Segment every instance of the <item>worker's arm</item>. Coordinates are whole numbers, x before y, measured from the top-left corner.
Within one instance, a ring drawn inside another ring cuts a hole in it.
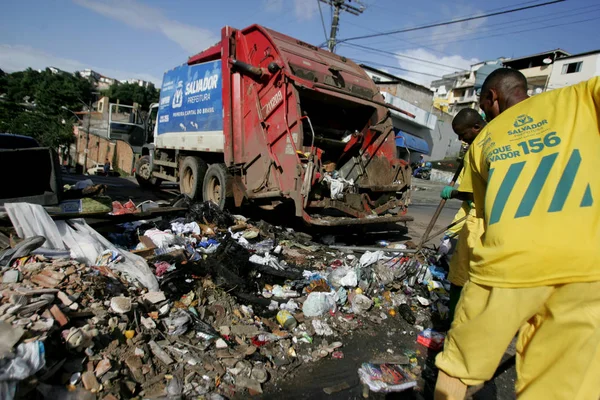
[[[462,192],[457,190],[453,190],[452,193],[452,198],[457,199],[464,201],[473,201],[473,193],[467,192]]]
[[[457,199],[465,201],[473,201],[473,197],[472,193],[468,192],[464,192],[454,189],[454,187],[450,186],[445,186],[442,191],[440,195],[440,197],[447,200],[450,199]]]

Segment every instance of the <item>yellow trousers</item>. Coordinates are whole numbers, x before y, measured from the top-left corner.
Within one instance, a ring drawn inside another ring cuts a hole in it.
[[[517,375],[516,391],[519,399],[573,399],[598,400],[600,396],[600,282],[578,283],[528,288],[506,288],[484,287],[470,281],[464,286],[452,326],[448,333],[443,352],[436,357],[436,367],[453,377],[459,378],[467,385],[477,385],[492,378],[506,349],[518,330],[516,371]]]
[[[463,286],[469,278],[469,264],[472,253],[473,247],[480,243],[482,235],[484,231],[484,224],[482,218],[477,218],[475,208],[469,210],[466,215],[466,219],[458,235],[458,240],[454,252],[450,261],[448,279],[451,283],[457,286]],[[459,209],[457,216],[461,213]]]

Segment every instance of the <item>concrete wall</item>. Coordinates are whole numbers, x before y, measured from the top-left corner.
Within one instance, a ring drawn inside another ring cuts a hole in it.
[[[548,86],[548,90],[557,89],[576,84],[589,79],[595,76],[600,76],[600,53],[596,54],[592,54],[579,57],[570,57],[566,59],[557,59],[554,64],[550,77]],[[582,61],[582,64],[580,72],[565,74],[562,73],[564,65]]]
[[[396,84],[376,83],[382,92],[387,92],[421,108],[428,110],[431,106],[433,101],[433,92],[428,90],[417,87],[411,87],[401,84]]]
[[[393,117],[393,123],[394,127],[408,133],[418,137],[426,141],[430,149],[430,153],[425,155],[425,161],[436,160],[440,160],[457,157],[460,151],[462,142],[458,138],[452,129],[451,124],[453,116],[435,109],[431,113],[438,118],[433,130],[416,124],[411,123],[399,118]],[[415,151],[399,149],[399,157],[411,162],[419,161],[420,153]]]
[[[453,158],[457,157],[460,151],[462,144],[452,129],[451,124],[453,116],[436,109],[432,113],[437,116],[437,121],[435,129],[431,131],[431,135],[433,144],[433,150],[430,159],[433,160],[441,160],[447,158]]]
[[[131,147],[128,143],[121,141],[112,141],[92,134],[89,138],[89,142],[87,145],[87,163],[85,170],[97,164],[104,164],[107,158],[114,169],[119,168],[128,174],[132,174],[134,168],[135,156]],[[85,159],[86,139],[85,132],[77,136],[76,145],[76,155],[77,164],[83,165]]]

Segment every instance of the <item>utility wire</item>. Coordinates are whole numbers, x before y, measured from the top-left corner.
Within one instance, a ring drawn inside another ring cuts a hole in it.
[[[591,18],[574,21],[569,22],[560,24],[556,24],[549,26],[536,27],[534,28],[510,32],[505,32],[497,34],[490,35],[484,36],[477,36],[473,38],[464,39],[446,42],[442,42],[436,43],[440,45],[468,41],[485,39],[494,37],[511,35],[521,33],[533,31],[537,31],[547,29],[555,28],[555,27],[571,25],[576,23],[580,23],[587,22],[600,19],[600,17],[595,17]]]
[[[528,18],[521,19],[493,24],[488,25],[482,29],[477,28],[475,29],[470,29],[458,30],[429,36],[432,40],[419,43],[414,43],[411,45],[427,48],[428,45],[433,45],[442,44],[434,38],[442,36],[447,39],[461,39],[475,34],[479,34],[482,32],[494,31],[493,27],[498,26],[503,26],[503,28],[508,25],[517,24],[530,19]],[[559,16],[548,18],[538,19],[534,22],[532,24],[538,25],[542,23],[559,19],[563,19],[585,14],[588,14],[599,10],[599,5],[593,5],[565,12],[547,14],[541,17],[546,17],[554,15],[558,15]],[[404,48],[383,48],[379,50],[399,51]],[[467,33],[455,35],[449,35],[449,34],[461,32],[466,30],[472,33]],[[576,13],[572,13],[572,11],[579,11],[587,8],[589,10]],[[443,44],[454,43],[454,40],[442,42]],[[504,30],[502,34],[509,34],[512,32]]]
[[[439,63],[432,61],[415,57],[405,55],[400,53],[396,53],[392,52],[360,45],[351,43],[346,43],[343,45],[365,50],[369,50],[373,52],[404,58],[416,61],[439,66],[455,70],[461,70],[465,68],[463,67],[456,66],[445,64]]]
[[[447,36],[453,37],[468,36],[466,35],[476,34],[479,32],[492,30],[492,27],[509,25],[518,24],[523,21],[531,21],[530,17],[527,18],[513,19],[509,21],[503,21],[473,28],[462,28],[429,35],[428,39],[439,37],[449,38]],[[535,25],[546,20],[541,19],[542,18],[551,17],[551,16],[560,15],[565,17],[577,15],[578,14],[568,15],[575,11],[578,11],[592,8],[596,8],[600,5],[596,4],[594,5],[577,8],[565,11],[554,12],[537,16],[536,18]],[[362,43],[368,46],[374,45],[378,45],[386,43],[397,42],[397,38],[392,38],[385,40],[378,40],[374,42]],[[423,46],[423,44],[416,42],[411,42],[405,39],[419,39],[423,36],[410,36],[401,40],[415,46]],[[381,49],[388,50],[396,49],[393,47],[384,47]],[[427,44],[427,41],[422,42]],[[466,32],[473,32],[471,33],[464,33]]]
[[[518,6],[522,6],[527,4],[536,3],[542,0],[529,0],[531,1],[520,2],[503,6],[503,7],[494,8],[484,11],[487,12],[492,12],[500,10],[508,9],[512,7]],[[382,10],[386,11],[386,16],[395,16],[399,13],[405,10],[393,10],[389,8],[374,4],[370,7],[378,8]],[[417,14],[413,13],[408,13],[408,15],[417,16]],[[459,16],[454,17],[457,18],[464,18]]]
[[[549,5],[566,1],[564,0],[553,0],[547,2],[501,11],[467,17],[444,22],[436,23],[414,27],[380,33],[358,36],[339,40],[338,43],[347,42],[352,40],[356,40],[383,36],[414,31],[455,24],[463,22],[485,18],[495,16],[508,14]]]
[[[412,70],[390,65],[384,64],[378,62],[363,60],[355,59],[351,60],[357,63],[361,63],[366,65],[370,64],[374,64],[383,67],[398,70],[412,73],[419,74],[436,78],[440,78],[442,76],[423,72],[419,71]]]
[[[324,18],[321,7],[321,2],[320,0],[316,0],[318,5],[320,16],[324,33],[326,43],[329,39],[327,33]]]

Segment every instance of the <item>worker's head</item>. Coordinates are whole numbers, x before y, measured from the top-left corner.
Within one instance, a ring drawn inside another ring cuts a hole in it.
[[[486,123],[478,112],[470,107],[459,111],[452,121],[452,128],[459,138],[462,141],[466,143],[471,144],[482,129],[485,127]]]
[[[485,113],[487,122],[489,122],[510,107],[527,98],[527,81],[524,75],[518,70],[507,68],[499,68],[490,73],[485,80],[481,90],[480,99],[480,107]]]

